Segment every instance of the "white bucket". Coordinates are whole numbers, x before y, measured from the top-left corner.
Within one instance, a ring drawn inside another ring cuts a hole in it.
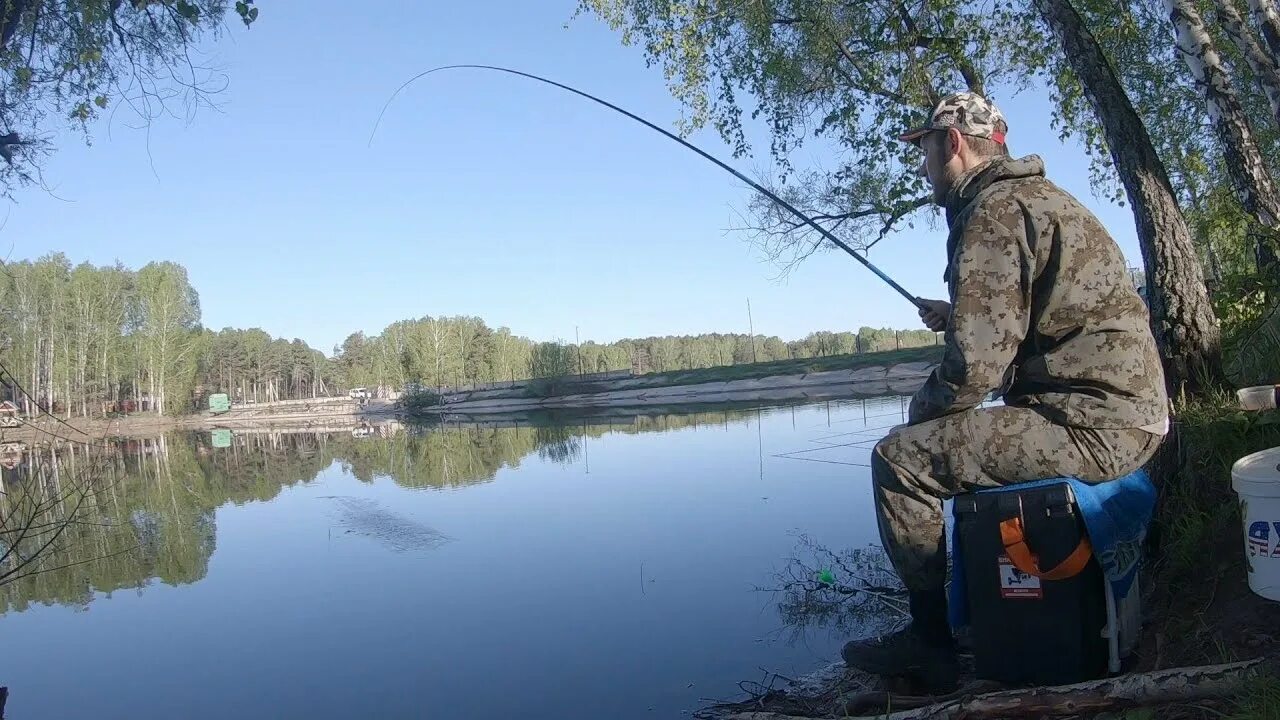
[[[1237,391],[1238,400],[1242,409],[1252,411],[1257,411],[1275,409],[1280,403],[1280,384],[1276,385],[1256,386],[1244,388]]]
[[[1237,461],[1232,468],[1232,486],[1240,497],[1249,585],[1252,591],[1268,600],[1280,601],[1280,446],[1249,455]]]

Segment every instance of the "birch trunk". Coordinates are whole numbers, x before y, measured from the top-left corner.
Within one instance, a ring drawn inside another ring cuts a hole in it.
[[[1274,231],[1280,228],[1280,197],[1231,80],[1224,67],[1211,37],[1191,0],[1164,0],[1175,32],[1175,48],[1184,61],[1204,96],[1207,109],[1222,148],[1228,173],[1241,204],[1262,226]],[[1260,236],[1256,250],[1260,272],[1265,258],[1270,255],[1262,245],[1268,241]]]
[[[31,374],[31,383],[29,387],[29,394],[26,399],[28,407],[27,411],[28,415],[34,417],[40,404],[38,398],[40,397],[39,378],[40,356],[39,325],[36,323],[35,332],[36,334],[33,340],[33,350]]]
[[[1262,49],[1233,4],[1233,0],[1217,0],[1217,14],[1224,31],[1245,58],[1267,98],[1278,127],[1280,127],[1280,68]]]
[[[1276,0],[1249,0],[1249,7],[1256,24],[1261,28],[1261,33],[1266,44],[1272,61],[1280,67],[1280,10],[1277,9]]]

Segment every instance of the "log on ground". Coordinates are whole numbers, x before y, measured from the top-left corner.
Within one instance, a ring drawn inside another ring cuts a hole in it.
[[[1008,690],[952,699],[922,707],[849,719],[854,720],[975,720],[981,718],[1027,718],[1060,717],[1143,707],[1226,698],[1234,695],[1245,681],[1263,667],[1262,658],[1249,661],[1226,664],[1177,668],[1133,674],[1067,685]],[[802,720],[798,717],[769,712],[743,712],[729,716],[726,720]]]

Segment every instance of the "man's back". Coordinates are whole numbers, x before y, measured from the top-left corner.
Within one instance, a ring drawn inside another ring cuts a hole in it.
[[[948,370],[963,376],[984,363],[1002,366],[1005,404],[1036,407],[1056,422],[1079,427],[1130,428],[1162,425],[1168,413],[1163,371],[1150,328],[1148,310],[1131,282],[1123,254],[1099,221],[1076,199],[1046,179],[1042,162],[1032,157],[997,159],[961,180],[946,203],[951,227],[947,281],[960,312],[985,313],[1007,320],[1003,307],[978,307],[955,294],[999,299],[1024,323],[1014,349],[999,343],[968,342],[948,334]],[[998,254],[974,248],[988,242],[1008,243],[1008,251]],[[992,268],[994,263],[1012,263],[1016,267]],[[982,324],[979,316],[969,324]]]

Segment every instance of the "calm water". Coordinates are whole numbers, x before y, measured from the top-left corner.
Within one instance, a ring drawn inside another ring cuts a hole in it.
[[[876,543],[866,464],[870,446],[888,427],[902,422],[900,398],[578,423],[547,427],[383,427],[378,434],[235,434],[228,448],[207,433],[133,441],[111,457],[103,471],[117,481],[95,499],[102,525],[79,527],[60,563],[113,555],[0,588],[0,684],[10,686],[10,718],[325,718],[680,717],[716,698],[739,698],[738,681],[761,679],[763,668],[793,677],[835,661],[848,633],[820,625],[797,628],[767,588],[798,550],[798,532],[836,549]],[[3,478],[12,488],[33,460]]]

